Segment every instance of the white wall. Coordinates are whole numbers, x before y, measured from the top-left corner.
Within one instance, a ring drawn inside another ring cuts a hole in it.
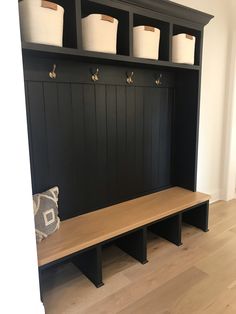
[[[230,179],[225,177],[225,169],[228,162],[226,151],[230,148],[226,146],[226,136],[229,136],[229,131],[226,135],[226,120],[229,113],[229,92],[228,85],[230,81],[228,74],[230,67],[229,60],[230,48],[232,41],[230,30],[230,21],[234,18],[230,14],[229,4],[231,0],[176,0],[176,2],[213,15],[216,17],[206,26],[204,36],[203,61],[201,101],[200,124],[199,150],[198,169],[198,190],[208,193],[212,196],[212,200],[217,200],[222,198],[226,198],[225,191],[225,182]],[[235,180],[236,173],[233,174]]]
[[[235,197],[236,183],[236,119],[236,24],[235,20],[232,20],[230,32],[230,38],[231,38],[229,46],[228,63],[228,76],[226,92],[227,109],[225,113],[225,119],[224,123],[225,129],[224,140],[225,138],[224,147],[224,160],[223,183],[222,196],[225,200],[229,200]],[[234,8],[236,11],[236,3]]]
[[[0,133],[0,186],[1,200],[0,204],[1,218],[0,236],[1,242],[0,275],[0,285],[1,293],[0,312],[6,314],[20,313],[29,314],[37,314],[44,313],[43,305],[40,301],[35,238],[34,235],[34,226],[31,191],[31,184],[29,164],[29,159],[26,123],[24,90],[23,81],[22,64],[18,17],[18,1],[6,1],[0,11],[0,24],[1,52],[0,64],[1,74]]]
[[[236,197],[236,0],[229,0],[230,20],[230,35],[229,56],[228,60],[229,64],[228,71],[229,75],[227,88],[228,96],[227,100],[228,110],[225,117],[225,141],[226,139],[225,148],[225,156],[224,183],[223,195],[224,199],[229,200]]]

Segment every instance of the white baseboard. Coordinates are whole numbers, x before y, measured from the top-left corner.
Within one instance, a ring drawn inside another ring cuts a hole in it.
[[[226,201],[230,201],[234,199],[236,199],[236,192],[235,194],[233,193],[229,194],[223,193],[221,193],[220,198],[221,200]]]
[[[222,198],[221,191],[219,190],[217,191],[216,191],[213,193],[209,193],[211,197],[210,202],[210,204],[216,202],[220,200],[222,200]]]

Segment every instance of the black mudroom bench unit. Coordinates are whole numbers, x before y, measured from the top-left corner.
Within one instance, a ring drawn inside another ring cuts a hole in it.
[[[146,249],[146,234],[147,228],[180,246],[181,242],[181,220],[208,231],[208,212],[209,196],[196,192],[202,54],[204,27],[213,16],[164,0],[53,0],[65,8],[63,47],[22,42],[26,99],[33,193],[40,193],[54,186],[59,186],[59,215],[62,221],[60,230],[38,245],[38,258],[40,270],[66,259],[72,261],[98,286],[102,286],[102,272],[101,257],[103,244],[113,240],[122,249],[143,263],[147,262]],[[111,54],[85,51],[82,47],[81,19],[91,13],[99,13],[112,16],[119,20],[117,47],[117,54]],[[161,32],[159,61],[133,57],[133,26],[146,25],[159,28]],[[172,36],[185,33],[196,38],[195,59],[194,64],[172,63]]]
[[[62,222],[60,229],[54,234],[45,240],[38,244],[38,263],[41,271],[53,265],[63,262],[66,260],[72,261],[97,287],[103,286],[102,277],[102,249],[105,244],[112,241],[120,248],[143,264],[147,263],[147,229],[179,246],[182,244],[181,235],[182,221],[208,232],[208,220],[209,196],[203,193],[193,192],[181,188],[175,187],[167,190],[155,193],[128,201],[70,219]]]

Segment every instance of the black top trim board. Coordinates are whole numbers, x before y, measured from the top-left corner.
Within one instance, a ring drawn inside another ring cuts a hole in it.
[[[120,0],[118,1],[123,2],[134,5],[144,8],[153,10],[160,13],[183,19],[201,24],[203,26],[207,25],[214,16],[194,9],[175,3],[171,1],[165,0]],[[110,1],[117,2],[117,0],[116,0],[112,0]]]

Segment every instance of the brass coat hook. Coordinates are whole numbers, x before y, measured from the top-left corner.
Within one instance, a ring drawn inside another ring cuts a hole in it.
[[[160,76],[155,80],[156,85],[158,86],[162,85],[162,74],[158,75]]]
[[[49,77],[52,79],[56,79],[57,76],[56,71],[56,66],[57,68],[56,64],[53,65],[53,69],[50,73],[49,71]]]
[[[93,74],[92,74],[91,78],[94,83],[98,81],[99,79],[99,68],[97,68],[95,73]]]
[[[129,85],[134,83],[133,79],[134,73],[135,72],[131,72],[131,74],[127,73],[127,80],[126,80]]]

